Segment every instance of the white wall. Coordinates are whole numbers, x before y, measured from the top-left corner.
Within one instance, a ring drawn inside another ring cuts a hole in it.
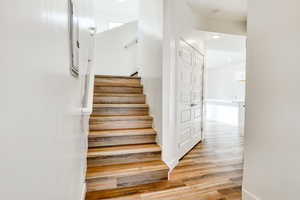
[[[95,18],[98,33],[105,31],[107,31],[109,28],[110,23],[123,23],[123,24],[138,20],[139,14],[138,9],[140,0],[121,0],[123,1],[117,0],[94,0]]]
[[[208,121],[215,121],[221,123],[228,124],[232,126],[240,126],[240,118],[239,120],[240,109],[243,109],[239,103],[243,104],[245,100],[245,82],[240,81],[238,75],[241,73],[245,74],[245,64],[239,63],[231,63],[227,62],[227,58],[228,52],[222,52],[222,56],[218,56],[218,54],[212,53],[212,55],[210,51],[207,51],[207,64],[206,73],[205,96],[206,103],[205,106],[205,119]],[[216,60],[222,60],[223,54],[224,56],[225,62],[219,62],[225,65],[214,67],[210,65],[219,64],[214,62]]]
[[[245,97],[245,87],[246,55],[246,38],[243,36],[231,35],[218,33],[204,32],[206,36],[206,71],[205,78],[206,76],[205,93],[205,116],[207,121],[215,121],[233,126],[238,126],[242,127],[244,123],[242,117],[243,108]],[[220,38],[213,38],[217,35]]]
[[[162,122],[162,53],[163,31],[163,0],[140,0],[139,9],[139,33],[138,56],[138,64],[140,68],[139,74],[142,78],[144,88],[144,92],[146,96],[147,102],[150,106],[150,113],[154,118],[154,127],[158,134],[158,143],[161,144]]]
[[[115,28],[105,32],[96,34],[95,37],[95,73],[101,75],[121,75],[128,76],[137,71],[137,45],[135,44],[126,49],[125,45],[137,39],[138,29],[138,22],[134,21],[117,28]]]
[[[201,27],[205,25],[205,21],[201,21],[201,19],[193,13],[185,0],[164,0],[164,38],[163,55],[164,53],[163,62],[163,136],[162,140],[163,146],[163,160],[168,164],[170,168],[174,168],[178,162],[178,151],[176,137],[176,128],[175,130],[176,122],[176,90],[175,86],[176,80],[176,57],[177,53],[176,47],[177,43],[181,38],[187,41],[195,41],[201,52],[204,48],[203,41],[195,31],[197,27]]]
[[[247,33],[247,23],[244,21],[225,20],[215,19],[209,19],[209,17],[206,21],[206,27],[202,28],[201,27],[198,29],[206,31],[223,33],[241,35],[246,35]]]
[[[244,75],[246,69],[242,53],[238,52],[223,51],[215,50],[207,50],[206,65],[206,90],[205,99],[232,100],[244,100],[245,96],[245,82],[240,81],[239,75]]]
[[[83,184],[83,175],[86,147],[86,136],[81,130],[81,115],[80,111],[82,94],[83,78],[72,78],[69,68],[70,63],[68,29],[67,0],[43,0],[39,1],[31,0],[27,1],[3,0],[0,3],[0,22],[1,26],[0,37],[1,46],[0,51],[1,59],[0,88],[1,92],[0,115],[1,124],[0,129],[0,154],[1,158],[0,177],[1,199],[15,200],[19,199],[68,200],[80,200]],[[81,2],[80,21],[82,25],[81,39],[87,39],[87,28],[90,19],[87,1]],[[84,70],[87,65],[87,44],[81,40],[81,63]]]
[[[194,14],[196,17],[196,29],[202,31],[230,34],[239,35],[246,35],[247,33],[247,22],[245,21],[236,20],[222,19],[217,19],[211,18],[208,16],[203,16],[202,13],[198,12],[194,9]]]
[[[300,4],[299,0],[282,1],[264,0],[266,1],[254,0],[249,1],[248,22],[247,68],[246,111],[245,154],[245,165],[243,187],[244,191],[248,192],[244,197],[245,200],[252,200],[257,199],[266,200],[299,199],[300,178],[299,174],[300,164],[299,157],[300,147],[299,143],[300,139],[299,129],[300,130],[299,116],[300,110],[300,95],[299,90],[300,80],[299,76],[300,72],[299,64],[300,50],[300,29],[299,22],[300,14],[299,10]]]

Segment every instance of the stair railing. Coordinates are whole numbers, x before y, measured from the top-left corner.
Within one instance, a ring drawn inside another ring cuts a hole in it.
[[[90,53],[89,51],[90,56],[88,62],[88,67],[87,72],[85,76],[85,82],[83,102],[82,113],[84,115],[91,115],[93,108],[93,103],[94,83],[95,76],[94,67],[94,48],[95,40],[94,36],[96,32],[96,29],[92,27],[90,28],[89,28],[91,39],[91,43],[92,47],[90,49]]]
[[[135,38],[135,39],[127,43],[124,47],[126,49],[130,48],[130,47],[135,45],[138,44],[139,41],[138,38]]]

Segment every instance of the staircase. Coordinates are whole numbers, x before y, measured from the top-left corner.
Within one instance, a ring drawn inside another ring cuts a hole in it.
[[[153,119],[149,114],[149,107],[145,103],[145,97],[141,83],[141,79],[137,77],[107,76],[101,76],[97,75],[95,78],[94,99],[94,103],[93,112],[90,121],[89,146],[87,160],[88,167],[86,176],[87,188],[86,200],[104,199],[106,193],[117,192],[117,190],[132,187],[139,187],[140,185],[158,182],[163,180],[167,180],[168,174],[168,168],[161,160],[161,149],[156,143],[156,132],[152,127]]]

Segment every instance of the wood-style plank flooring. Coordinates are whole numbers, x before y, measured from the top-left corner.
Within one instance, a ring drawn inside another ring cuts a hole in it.
[[[240,134],[238,128],[223,125],[215,123],[207,123],[205,130],[205,141],[199,144],[181,160],[179,164],[172,173],[169,181],[164,181],[156,183],[128,188],[124,188],[107,191],[104,193],[89,193],[87,199],[92,200],[100,199],[113,200],[241,200],[241,191],[243,164],[243,138]]]

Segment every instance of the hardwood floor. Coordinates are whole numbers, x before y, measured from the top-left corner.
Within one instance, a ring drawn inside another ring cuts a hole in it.
[[[241,190],[243,166],[243,138],[240,134],[238,129],[236,128],[215,123],[207,123],[205,130],[205,141],[199,144],[181,160],[179,164],[172,173],[169,181],[163,181],[155,183],[118,189],[107,190],[104,192],[93,192],[87,193],[87,199],[90,200],[104,199],[109,200],[241,200]]]

